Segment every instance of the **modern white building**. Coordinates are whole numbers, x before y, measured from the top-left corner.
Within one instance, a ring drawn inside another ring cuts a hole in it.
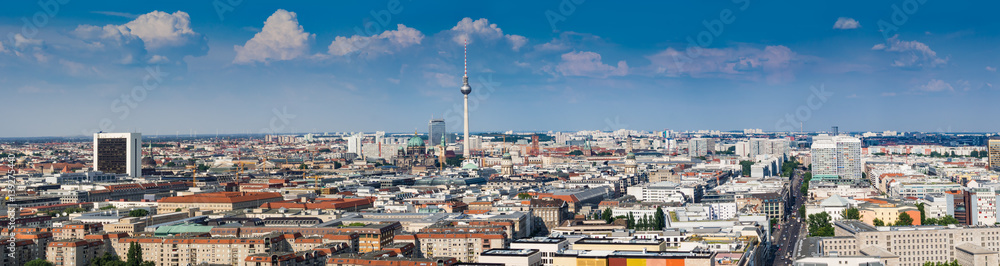
[[[126,174],[132,178],[137,178],[141,177],[141,154],[142,138],[141,133],[95,133],[93,148],[94,153],[93,160],[94,168],[98,171],[106,173],[121,174]]]
[[[347,148],[349,153],[353,153],[357,155],[362,155],[362,152],[363,134],[360,133],[347,137]]]
[[[531,249],[538,250],[541,255],[541,265],[546,266],[554,266],[553,259],[554,255],[570,248],[570,242],[565,238],[539,237],[534,237],[532,238],[526,238],[514,240],[510,245],[510,249]],[[482,263],[482,256],[480,260]]]
[[[972,220],[972,225],[982,226],[993,225],[997,223],[996,192],[991,188],[974,188],[970,190],[970,212]]]
[[[711,151],[714,146],[714,139],[706,138],[694,138],[689,140],[688,147],[688,152],[691,157],[705,156]]]
[[[825,134],[821,134],[813,138],[813,143],[811,147],[812,167],[813,177],[822,178],[861,179],[863,164],[861,156],[861,144],[860,139],[852,137],[842,136],[830,136]]]
[[[478,263],[494,263],[511,266],[539,266],[543,265],[541,262],[541,255],[538,249],[490,249],[479,255]]]

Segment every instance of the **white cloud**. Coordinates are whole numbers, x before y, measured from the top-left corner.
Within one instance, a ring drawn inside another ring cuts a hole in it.
[[[421,32],[413,28],[407,27],[402,24],[397,24],[397,30],[388,30],[378,35],[368,36],[364,36],[354,35],[350,37],[337,36],[328,48],[330,55],[341,56],[356,52],[360,52],[372,56],[383,54],[391,54],[404,48],[414,45],[420,44],[424,37]]]
[[[691,48],[681,51],[670,48],[656,54],[647,57],[652,63],[653,70],[655,74],[675,77],[680,76],[688,76],[697,78],[710,77],[737,78],[747,78],[754,79],[760,76],[764,76],[768,82],[779,82],[794,79],[791,66],[798,59],[799,55],[786,47],[780,46],[767,46],[763,49],[749,47],[727,48],[716,49],[712,48]]]
[[[619,61],[617,67],[605,64],[601,60],[601,55],[593,52],[572,52],[561,55],[562,61],[556,67],[556,71],[565,76],[580,76],[604,78],[610,76],[625,76],[628,72],[628,64],[624,61]]]
[[[855,29],[861,27],[860,23],[856,20],[852,18],[842,17],[841,17],[834,23],[836,24],[832,27],[835,29]]]
[[[995,67],[987,66],[984,68],[988,71],[992,72],[996,72],[998,70]],[[2,50],[1,48],[0,50]]]
[[[40,46],[43,44],[43,41],[39,39],[32,39],[24,37],[22,34],[19,33],[14,35],[14,47],[19,50],[27,50],[28,48]]]
[[[461,20],[451,30],[454,34],[452,40],[459,44],[463,44],[467,40],[471,43],[478,39],[489,41],[504,40],[510,43],[513,50],[517,51],[528,42],[525,36],[506,34],[495,24],[491,24],[487,19],[483,18],[474,21],[470,18],[466,17]]]
[[[196,32],[191,28],[190,16],[185,12],[177,11],[172,14],[160,11],[155,11],[140,15],[133,20],[122,25],[115,25],[111,24],[103,26],[85,25],[80,25],[71,33],[87,43],[85,49],[95,52],[108,52],[112,54],[118,53],[119,63],[129,64],[154,60],[147,57],[150,52],[154,52],[161,57],[158,61],[171,57],[180,58],[190,55],[199,56],[207,54],[208,47],[207,40],[204,35]]]
[[[424,72],[424,77],[427,78],[432,85],[437,85],[441,87],[450,88],[456,88],[459,86],[459,82],[460,78],[454,75],[442,73],[432,72]]]
[[[233,63],[238,63],[267,62],[277,60],[291,60],[305,55],[309,52],[310,42],[316,35],[304,31],[303,27],[299,24],[295,13],[279,9],[266,20],[261,31],[258,33],[243,46],[236,45],[234,48],[237,53]]]
[[[898,57],[893,62],[891,66],[908,68],[919,67],[934,67],[940,65],[947,64],[948,58],[939,58],[935,51],[931,50],[926,44],[916,41],[900,41],[897,36],[893,36],[884,44],[880,43],[873,46],[871,50],[880,50],[897,53]]]
[[[929,92],[953,91],[955,91],[951,84],[941,80],[935,79],[931,79],[928,83],[917,88],[922,91]]]
[[[143,40],[147,48],[154,50],[166,47],[173,47],[182,46],[194,41],[197,41],[203,37],[191,29],[190,24],[190,16],[185,12],[181,11],[177,11],[172,14],[159,11],[154,11],[149,13],[141,15],[138,18],[123,25],[129,29],[131,33]]]

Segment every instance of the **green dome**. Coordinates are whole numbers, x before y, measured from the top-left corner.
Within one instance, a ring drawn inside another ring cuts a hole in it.
[[[504,153],[502,156],[503,159],[511,159],[512,157],[510,153]]]
[[[635,154],[630,152],[630,154],[629,152],[626,156],[627,159],[635,159],[636,155]]]
[[[462,169],[473,170],[480,168],[475,163],[470,160],[466,160],[466,161],[462,167]]]
[[[424,146],[424,142],[423,139],[417,136],[414,136],[410,138],[407,145],[409,147],[420,147]]]

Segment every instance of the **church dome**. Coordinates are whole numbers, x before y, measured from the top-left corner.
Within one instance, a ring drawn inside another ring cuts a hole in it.
[[[504,159],[511,159],[512,157],[510,153],[504,153],[502,157]]]
[[[424,146],[424,140],[417,136],[414,136],[410,138],[407,144],[407,147],[420,147]]]
[[[629,152],[626,156],[626,159],[635,159],[636,155],[635,154],[630,152],[630,154]]]

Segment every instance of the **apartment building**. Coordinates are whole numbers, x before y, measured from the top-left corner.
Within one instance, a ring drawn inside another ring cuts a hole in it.
[[[482,252],[491,249],[501,249],[507,247],[507,234],[502,233],[420,233],[416,234],[420,247],[420,251],[426,257],[453,257],[464,262],[478,262],[479,256]]]
[[[194,236],[162,237],[128,237],[116,239],[112,239],[114,248],[117,254],[127,254],[131,243],[138,243],[142,247],[143,255],[147,261],[152,261],[158,265],[176,266],[189,265],[195,265],[201,263],[235,265],[240,265],[249,256],[261,253],[292,251],[290,246],[285,240],[283,235],[276,233],[255,237],[230,237],[212,236],[205,234]]]
[[[919,266],[926,262],[943,262],[957,259],[961,265],[997,265],[1000,261],[1000,226],[974,226],[970,227],[948,226],[926,226],[876,227],[857,221],[846,220],[834,222],[835,237],[822,238],[817,245],[823,256],[879,256],[885,266]]]
[[[69,239],[71,240],[61,240],[50,242],[46,251],[46,259],[55,265],[68,266],[82,266],[89,265],[91,260],[104,254],[106,251],[103,241],[97,240]]]

